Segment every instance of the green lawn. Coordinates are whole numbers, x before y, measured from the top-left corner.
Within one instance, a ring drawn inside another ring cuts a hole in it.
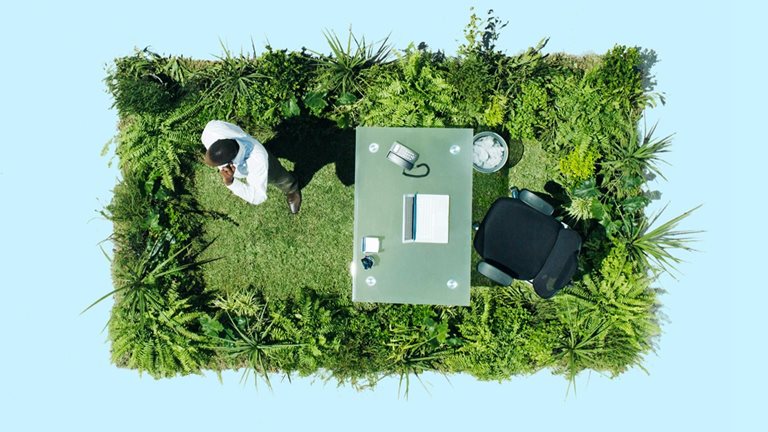
[[[267,297],[290,297],[307,286],[321,292],[342,295],[347,295],[352,283],[348,270],[352,257],[352,237],[354,202],[354,189],[339,182],[334,173],[334,166],[328,165],[319,170],[312,180],[303,190],[303,202],[301,212],[296,215],[289,214],[283,193],[269,185],[267,201],[257,207],[249,204],[233,194],[224,186],[218,172],[200,164],[196,172],[196,180],[193,192],[205,209],[227,214],[232,220],[208,219],[203,228],[207,238],[216,240],[206,252],[206,257],[226,257],[206,266],[203,272],[207,290],[222,291],[251,287],[262,290]],[[284,160],[285,168],[292,169],[292,164]]]

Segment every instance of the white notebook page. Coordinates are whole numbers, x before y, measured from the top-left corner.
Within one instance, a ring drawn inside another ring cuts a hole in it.
[[[416,227],[415,242],[426,243],[448,243],[449,213],[449,195],[416,194]]]

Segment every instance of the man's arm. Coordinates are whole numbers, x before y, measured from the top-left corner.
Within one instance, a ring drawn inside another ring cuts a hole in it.
[[[246,179],[247,183],[239,181],[234,181],[234,167],[231,168],[231,182],[228,183],[225,177],[225,183],[230,190],[235,194],[251,204],[256,205],[260,204],[266,200],[267,196],[267,186],[268,160],[264,160],[261,154],[254,152],[248,160],[248,175]]]

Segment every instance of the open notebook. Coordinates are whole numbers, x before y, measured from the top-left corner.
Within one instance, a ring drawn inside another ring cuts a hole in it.
[[[403,242],[434,243],[440,243],[444,244],[448,242],[449,214],[449,195],[419,194],[405,194],[403,202]]]

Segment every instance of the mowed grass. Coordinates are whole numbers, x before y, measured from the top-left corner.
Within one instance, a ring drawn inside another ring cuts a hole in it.
[[[351,296],[351,278],[348,272],[353,250],[354,186],[346,186],[338,179],[333,162],[318,170],[302,191],[303,201],[301,212],[296,215],[290,214],[282,192],[269,185],[267,201],[257,206],[250,205],[230,192],[223,184],[217,171],[201,164],[196,167],[193,193],[205,210],[223,215],[207,219],[204,228],[206,238],[215,241],[204,253],[204,258],[224,257],[203,267],[206,290],[220,293],[245,288],[262,291],[268,298],[285,298],[294,296],[307,287],[319,292],[342,296]],[[539,191],[550,178],[546,175],[551,163],[538,143],[527,143],[521,160],[513,167],[507,167],[494,174],[473,173],[473,221],[480,222],[486,211],[497,198],[507,196],[510,184]],[[485,286],[492,283],[474,271],[479,256],[472,250],[472,286]],[[290,161],[281,159],[281,163],[290,171],[294,166]]]
[[[553,160],[552,156],[543,149],[540,142],[533,140],[526,140],[523,144],[523,152],[522,157],[517,164],[509,169],[509,188],[514,186],[520,189],[524,188],[539,193],[545,193],[545,185],[553,179],[556,174],[557,166],[557,161]]]
[[[204,274],[207,290],[224,291],[248,288],[262,290],[266,296],[289,297],[308,286],[322,293],[345,294],[351,286],[349,267],[352,257],[354,188],[345,186],[338,181],[332,164],[327,165],[318,171],[310,183],[302,190],[303,202],[301,212],[295,216],[290,213],[283,193],[272,186],[268,187],[268,200],[257,206],[249,204],[233,194],[225,187],[217,171],[200,164],[195,173],[195,194],[204,209],[226,215],[230,220],[210,218],[204,226],[206,238],[216,240],[205,252],[205,257],[225,257],[204,266]],[[292,170],[291,162],[280,160],[287,169]]]

